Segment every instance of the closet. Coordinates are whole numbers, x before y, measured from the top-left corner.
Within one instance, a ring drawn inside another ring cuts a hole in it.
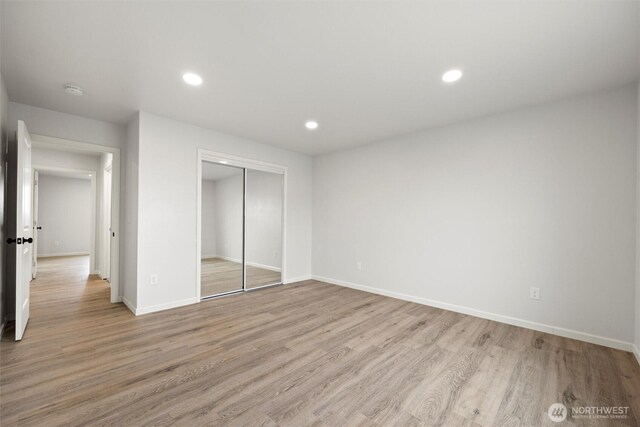
[[[262,164],[252,164],[242,160],[225,158],[215,155],[208,155],[204,152],[199,155],[199,256],[199,294],[201,299],[205,299],[282,284],[284,199],[284,168]]]

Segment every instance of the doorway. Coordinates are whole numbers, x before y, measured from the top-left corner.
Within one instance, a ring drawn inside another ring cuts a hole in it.
[[[32,278],[37,279],[39,262],[49,258],[72,257],[85,257],[88,274],[95,274],[97,266],[96,255],[101,254],[96,248],[96,225],[99,221],[97,217],[97,208],[98,198],[103,198],[103,193],[96,194],[96,170],[82,170],[33,164],[33,237]],[[31,152],[35,161],[43,156],[35,146]],[[91,157],[86,158],[96,160]]]
[[[119,286],[119,243],[120,149],[40,135],[30,135],[23,121],[18,121],[15,142],[10,144],[7,159],[7,226],[9,236],[6,243],[10,249],[7,255],[8,263],[16,265],[7,272],[8,291],[7,301],[15,300],[15,304],[8,305],[7,319],[15,321],[15,340],[22,340],[29,318],[32,280],[37,277],[35,285],[47,283],[50,287],[37,294],[50,303],[57,290],[66,291],[71,278],[82,278],[78,289],[84,292],[83,284],[96,281],[107,283],[100,293],[112,303],[121,301]],[[56,255],[55,260],[43,263],[43,272],[47,272],[44,282],[38,277],[38,255]],[[96,167],[78,167],[87,157],[93,160]],[[68,198],[82,193],[81,201]],[[79,215],[82,211],[90,211],[90,215]],[[45,194],[50,199],[43,204]],[[51,234],[43,235],[46,229]],[[108,256],[108,265],[103,263]]]
[[[201,150],[198,156],[198,214],[197,247],[198,271],[197,296],[201,300],[283,284],[285,199],[286,168]]]
[[[120,183],[120,149],[116,147],[106,146],[34,134],[32,135],[33,145],[36,155],[33,163],[36,170],[46,170],[63,173],[85,173],[92,181],[93,191],[91,236],[91,243],[89,273],[107,281],[110,288],[109,297],[111,303],[121,302],[119,274],[119,237]],[[40,217],[38,224],[33,224],[36,232],[47,233],[46,226]],[[87,162],[81,163],[82,157],[92,158],[91,167],[86,166]],[[46,154],[46,156],[37,156],[38,151]],[[39,231],[36,227],[43,227]]]

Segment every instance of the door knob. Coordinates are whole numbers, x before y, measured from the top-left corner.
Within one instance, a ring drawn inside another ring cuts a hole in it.
[[[31,243],[33,242],[33,238],[23,238],[23,243]]]
[[[11,243],[21,244],[21,238],[15,239],[9,238],[6,240],[7,244],[13,244]]]

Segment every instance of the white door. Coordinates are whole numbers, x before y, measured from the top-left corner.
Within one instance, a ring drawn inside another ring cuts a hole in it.
[[[32,259],[32,277],[34,280],[37,276],[37,267],[38,235],[38,231],[40,228],[38,224],[38,171],[34,171],[33,190],[33,236]]]
[[[16,263],[15,267],[16,279],[15,340],[21,340],[29,318],[30,284],[32,272],[32,191],[31,150],[31,140],[24,122],[19,120],[18,125],[17,137],[16,200],[16,226],[14,239],[16,254]]]

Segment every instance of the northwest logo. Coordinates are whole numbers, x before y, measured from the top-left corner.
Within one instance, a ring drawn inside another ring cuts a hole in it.
[[[550,406],[548,410],[548,415],[550,419],[554,422],[560,422],[564,421],[567,417],[568,412],[566,406],[561,403],[555,403]]]

